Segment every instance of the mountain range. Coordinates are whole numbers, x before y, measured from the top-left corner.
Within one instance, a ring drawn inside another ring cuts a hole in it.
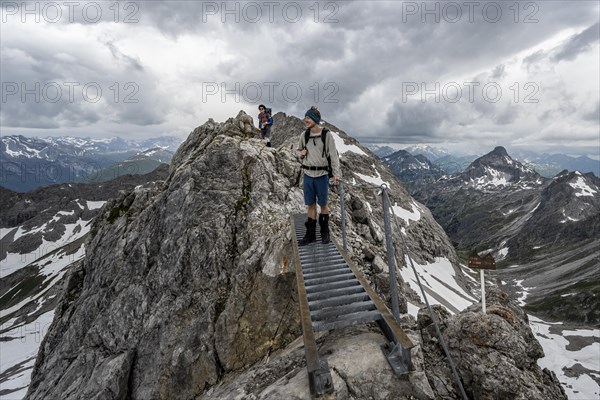
[[[94,182],[106,181],[128,173],[148,173],[160,163],[168,163],[173,153],[181,142],[179,138],[168,136],[140,141],[124,140],[120,138],[98,139],[67,137],[48,137],[43,139],[20,136],[3,136],[0,141],[0,186],[14,191],[25,192],[44,186],[57,183]]]
[[[308,398],[308,378],[304,361],[294,274],[295,255],[291,243],[290,215],[305,212],[299,165],[293,148],[305,126],[300,118],[276,113],[272,148],[248,136],[253,119],[243,113],[220,124],[211,119],[193,131],[173,156],[169,167],[162,166],[149,175],[128,175],[106,183],[53,185],[22,194],[2,189],[0,304],[0,362],[0,396],[31,399],[128,398],[265,399]],[[322,333],[318,340],[320,351],[327,355],[338,398],[387,398],[460,399],[417,281],[422,282],[468,394],[474,398],[525,398],[562,399],[580,394],[597,397],[593,368],[582,356],[594,351],[594,337],[580,329],[563,330],[524,313],[511,297],[495,288],[494,280],[487,279],[488,314],[481,313],[478,275],[461,264],[461,255],[426,206],[412,198],[386,165],[352,137],[331,124],[327,124],[339,150],[346,189],[333,187],[330,192],[332,238],[341,243],[340,201],[344,198],[348,253],[374,290],[390,305],[389,272],[380,185],[387,184],[399,228],[392,231],[396,249],[402,327],[416,344],[411,351],[415,368],[406,379],[395,378],[379,348],[384,337],[369,325]],[[484,171],[492,186],[479,173],[471,172],[472,184],[490,192],[515,176],[501,150],[493,158],[498,172]],[[516,165],[519,174],[533,186],[538,176]],[[570,179],[582,194],[595,188]],[[515,191],[531,190],[522,182]]]
[[[518,150],[512,153],[512,158],[520,162],[544,177],[551,178],[564,170],[573,171],[578,171],[584,173],[593,172],[596,176],[600,176],[600,161],[591,158],[587,156],[579,156],[575,157],[564,154],[537,153],[533,151]],[[367,146],[380,158],[398,158],[404,156],[400,154],[395,156],[392,154],[401,150],[405,151],[414,156],[420,155],[424,156],[433,164],[447,175],[462,172],[476,159],[482,155],[452,153],[446,149],[427,145],[415,145],[408,147],[392,144],[383,145],[377,144],[371,144]]]
[[[598,247],[600,243],[600,181],[594,174],[564,171],[551,179],[545,178],[532,169],[511,158],[503,147],[496,147],[493,151],[477,159],[462,173],[444,177],[417,188],[413,195],[430,209],[435,218],[443,227],[459,251],[466,257],[473,250],[492,254],[504,269],[497,273],[507,282],[512,282],[512,291],[524,293],[523,287],[529,287],[527,304],[540,315],[583,323],[598,323],[600,319],[600,273],[598,267]]]

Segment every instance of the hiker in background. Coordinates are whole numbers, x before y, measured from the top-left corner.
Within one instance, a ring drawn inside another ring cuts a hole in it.
[[[267,142],[266,146],[271,148],[271,143],[270,139],[271,133],[271,127],[273,122],[271,114],[271,109],[266,107],[262,104],[258,106],[259,112],[258,117],[259,127],[261,131],[261,138],[264,139],[266,138]]]
[[[308,218],[305,224],[306,228],[305,236],[299,241],[299,245],[303,246],[316,241],[317,203],[320,207],[319,221],[322,243],[326,244],[330,242],[329,225],[328,193],[330,176],[331,174],[336,185],[341,177],[341,172],[338,154],[333,136],[326,128],[320,126],[321,115],[316,106],[312,106],[305,114],[304,120],[307,130],[301,135],[298,148],[304,174],[304,198],[307,208]]]

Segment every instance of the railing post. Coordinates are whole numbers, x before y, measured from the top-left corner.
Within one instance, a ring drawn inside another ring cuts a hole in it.
[[[346,228],[345,213],[344,186],[343,181],[340,180],[339,184],[340,186],[340,206],[341,220],[342,234],[343,250],[347,252],[348,250],[347,243]]]
[[[392,313],[397,322],[400,323],[399,314],[399,310],[398,295],[396,274],[395,255],[390,216],[390,203],[387,191],[387,187],[385,184],[381,186],[382,190],[382,195],[384,216],[384,220],[386,239],[386,243],[388,263],[390,284],[390,291],[392,306]]]

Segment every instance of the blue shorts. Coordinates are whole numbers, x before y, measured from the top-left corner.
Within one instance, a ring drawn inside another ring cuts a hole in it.
[[[318,206],[323,206],[327,205],[328,200],[329,178],[327,174],[316,178],[310,177],[304,174],[304,197],[305,205],[312,205],[316,203],[318,198]]]

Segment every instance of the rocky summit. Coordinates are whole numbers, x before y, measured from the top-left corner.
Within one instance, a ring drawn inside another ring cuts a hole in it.
[[[310,399],[300,329],[290,215],[304,212],[299,163],[293,151],[304,128],[300,119],[280,113],[276,114],[271,148],[255,137],[252,118],[242,112],[221,124],[211,120],[194,130],[174,155],[167,178],[162,182],[125,192],[105,204],[90,231],[85,259],[72,268],[52,324],[41,346],[26,399]],[[448,238],[425,207],[413,200],[385,166],[365,148],[335,126],[326,123],[335,136],[347,185],[345,193],[349,254],[374,289],[389,303],[389,286],[379,185],[387,183],[395,210],[402,212],[397,219],[406,235],[408,252],[418,265],[430,265],[444,258],[435,274],[452,277],[452,292],[471,292]],[[497,307],[484,316],[473,307],[455,314],[440,316],[443,334],[450,348],[468,395],[474,398],[565,399],[554,373],[539,368],[535,362],[543,353],[527,325],[523,312],[500,294]],[[379,349],[385,338],[373,325],[356,326],[322,334],[318,339],[319,351],[328,358],[338,399],[451,399],[460,398],[424,308],[418,319],[407,313],[408,303],[423,305],[419,296],[405,280],[399,282],[403,328],[416,346],[411,350],[414,369],[405,380],[396,378]],[[339,189],[333,188],[330,199],[333,240],[340,241]],[[405,261],[406,251],[396,245],[396,259]],[[441,304],[453,302],[439,292],[436,297]],[[394,232],[396,243],[400,243],[400,232]],[[441,288],[449,288],[450,282],[440,282]],[[430,288],[438,281],[431,275]]]

